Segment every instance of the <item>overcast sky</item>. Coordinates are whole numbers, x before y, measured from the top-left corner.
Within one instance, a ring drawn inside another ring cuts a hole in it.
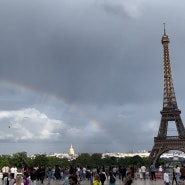
[[[72,143],[76,153],[87,152],[91,153],[102,152],[125,152],[141,150],[151,150],[154,144],[154,138],[158,132],[160,122],[163,98],[163,51],[161,40],[163,33],[163,22],[166,22],[166,32],[171,41],[169,46],[174,85],[178,107],[182,111],[181,118],[185,121],[185,87],[184,83],[185,75],[185,37],[184,10],[185,4],[184,0],[177,1],[173,0],[79,0],[15,0],[0,0],[0,132],[0,154],[8,154],[25,151],[29,154],[38,153],[68,152]],[[173,124],[169,129],[169,134],[174,131]]]

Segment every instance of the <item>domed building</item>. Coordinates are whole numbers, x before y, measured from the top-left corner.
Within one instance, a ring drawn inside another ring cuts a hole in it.
[[[72,143],[69,149],[69,156],[74,157],[75,154],[74,149],[72,146]]]

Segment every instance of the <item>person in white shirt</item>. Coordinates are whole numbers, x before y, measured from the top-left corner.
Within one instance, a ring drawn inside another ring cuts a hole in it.
[[[3,175],[2,181],[4,178],[4,177],[8,176],[9,172],[9,167],[8,166],[4,166],[2,169]]]
[[[15,165],[14,170],[14,177],[16,180],[17,172],[17,167]]]
[[[177,182],[180,180],[180,168],[177,164],[175,170],[174,168],[175,172],[175,175]]]
[[[84,167],[82,169],[82,173],[83,177],[82,177],[84,181],[86,178],[86,168]]]
[[[117,168],[115,167],[113,167],[112,171],[114,176],[116,177],[117,172]]]
[[[15,175],[15,167],[13,165],[10,169],[10,174]],[[15,176],[14,175],[14,177],[15,177]]]
[[[166,171],[166,169],[163,176],[164,183],[165,185],[169,185],[169,175]]]
[[[141,171],[144,181],[146,178],[146,168],[143,164],[141,167]]]

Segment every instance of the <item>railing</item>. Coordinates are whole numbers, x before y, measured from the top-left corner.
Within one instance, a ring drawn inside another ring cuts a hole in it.
[[[158,141],[163,140],[161,141],[166,140],[179,140],[180,139],[179,136],[167,136],[163,138],[155,137],[154,140],[156,141]],[[183,138],[184,139],[185,141],[185,138]]]
[[[179,136],[167,136],[166,139],[169,140],[176,140],[180,139]]]

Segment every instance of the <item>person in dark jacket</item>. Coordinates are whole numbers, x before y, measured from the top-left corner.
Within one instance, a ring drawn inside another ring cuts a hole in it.
[[[35,169],[32,169],[31,174],[30,172],[31,185],[36,185],[37,174]]]
[[[54,173],[56,180],[60,180],[61,178],[61,170],[57,164],[55,168],[55,173]]]
[[[43,166],[41,166],[40,171],[40,177],[41,183],[42,185],[45,177],[45,167]]]
[[[103,169],[100,169],[99,175],[101,183],[103,184],[101,185],[104,185],[104,183],[106,179],[106,176],[104,171],[103,173]]]

